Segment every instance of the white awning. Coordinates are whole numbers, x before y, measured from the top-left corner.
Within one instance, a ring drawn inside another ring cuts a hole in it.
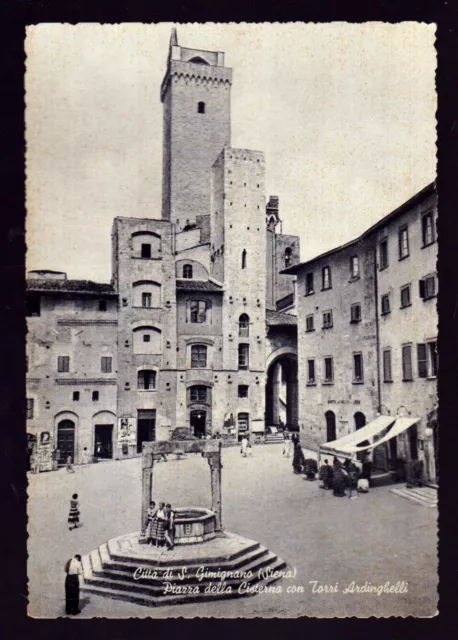
[[[342,450],[348,453],[352,453],[361,451],[365,451],[378,446],[403,432],[415,424],[419,422],[420,418],[407,418],[403,417],[401,418],[397,418],[396,421],[390,430],[380,440],[376,441],[369,445],[363,447],[353,445],[355,444],[343,445]]]
[[[396,418],[391,416],[378,416],[377,418],[365,426],[343,437],[330,442],[325,443],[320,446],[320,450],[329,450],[336,453],[340,452],[345,453],[362,450],[360,447],[356,447],[357,444],[374,437],[390,426],[395,422]]]

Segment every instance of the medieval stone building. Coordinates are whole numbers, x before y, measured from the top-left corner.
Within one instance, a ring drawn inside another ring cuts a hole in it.
[[[280,271],[299,262],[299,237],[280,234],[279,197],[265,198],[265,158],[261,151],[231,148],[230,98],[233,71],[224,65],[224,53],[180,47],[173,29],[160,97],[163,105],[163,183],[162,216],[153,211],[148,218],[119,217],[114,220],[112,232],[112,284],[68,280],[64,272],[31,272],[28,281],[28,329],[27,430],[32,440],[43,437],[59,450],[61,463],[69,456],[79,462],[84,449],[101,457],[127,458],[139,454],[143,441],[168,439],[174,427],[188,426],[198,438],[217,432],[239,439],[243,433],[264,434],[265,424],[279,422],[282,402],[287,408],[284,420],[297,427],[296,317],[291,313],[295,282]]]

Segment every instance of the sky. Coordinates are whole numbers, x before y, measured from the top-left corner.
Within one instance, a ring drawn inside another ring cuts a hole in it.
[[[360,24],[340,23],[318,24],[134,24],[109,25],[89,24],[41,24],[27,27],[26,54],[27,269],[49,269],[67,272],[69,278],[109,282],[111,277],[111,227],[115,216],[161,218],[162,146],[162,107],[159,88],[165,71],[171,28],[176,25],[180,46],[225,52],[225,65],[234,68],[231,96],[232,146],[266,152],[266,196],[279,195],[283,232],[300,236],[302,262],[351,240],[435,179],[436,161],[435,26],[410,22],[390,24],[372,22]]]

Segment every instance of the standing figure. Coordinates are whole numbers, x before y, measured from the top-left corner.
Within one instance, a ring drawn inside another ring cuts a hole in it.
[[[339,461],[336,461],[339,463],[334,464],[333,477],[333,495],[337,497],[343,497],[347,495],[345,490],[347,481],[347,477]]]
[[[66,610],[66,615],[76,615],[80,613],[79,604],[80,591],[79,576],[83,574],[80,554],[75,556],[66,563],[65,569],[66,573],[65,586]]]
[[[291,438],[293,446],[295,447],[299,442],[300,438],[298,433],[293,433]]]
[[[74,469],[72,463],[72,456],[68,455],[70,456],[67,457],[66,466],[67,473],[74,473],[75,470]]]
[[[156,512],[153,518],[150,531],[150,536],[151,540],[155,543],[156,547],[163,546],[165,539],[165,533],[166,517],[165,506],[164,502],[159,503],[159,508]]]
[[[152,531],[153,523],[157,510],[155,502],[151,500],[150,505],[148,509],[147,516],[148,519],[146,533],[146,540],[148,544],[152,544],[153,540],[152,539]]]
[[[372,469],[372,463],[366,453],[366,457],[362,463],[362,471],[361,476],[363,479],[367,479],[369,487],[373,486],[372,485],[371,477]]]
[[[247,455],[248,440],[246,436],[244,435],[241,441],[241,453],[243,457],[246,457]]]
[[[71,530],[78,527],[79,523],[79,515],[80,517],[78,498],[78,494],[74,493],[70,502],[70,509],[68,518],[69,530]]]
[[[293,460],[292,461],[293,471],[296,475],[302,473],[305,460],[304,454],[301,446],[298,439],[295,443],[294,448]]]
[[[83,454],[82,452],[81,459],[81,465],[86,466],[90,463],[91,459],[87,447],[84,447]]]
[[[284,437],[283,456],[287,455],[285,456],[288,458],[290,457],[291,449],[291,440],[290,435],[288,429],[285,429],[283,433]]]
[[[325,458],[324,463],[319,470],[319,477],[322,482],[321,487],[327,490],[332,489],[333,477],[333,471],[332,467],[328,464],[328,460]]]
[[[165,541],[169,550],[173,550],[174,546],[174,524],[175,514],[172,508],[170,503],[167,503],[165,507],[166,522],[165,527],[164,535],[165,537]]]

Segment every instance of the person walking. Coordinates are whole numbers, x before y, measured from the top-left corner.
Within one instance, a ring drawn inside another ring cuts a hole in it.
[[[66,466],[67,473],[74,473],[75,471],[72,464],[72,456],[68,455],[70,456],[67,457]]]
[[[243,457],[247,457],[247,453],[248,441],[245,435],[244,435],[241,441],[241,454]]]
[[[286,455],[287,458],[289,458],[291,453],[291,438],[288,429],[285,429],[283,435],[284,439],[283,454],[284,457]]]
[[[83,452],[81,456],[81,465],[83,466],[87,466],[91,462],[91,458],[89,453],[87,447],[84,447]]]
[[[69,530],[71,530],[78,527],[79,523],[79,515],[80,517],[78,498],[78,494],[74,493],[70,502],[70,509],[68,518]]]
[[[81,555],[76,555],[66,562],[65,571],[66,573],[65,586],[66,614],[69,615],[77,615],[81,612],[79,608],[80,589],[79,578],[83,573],[81,559]]]

